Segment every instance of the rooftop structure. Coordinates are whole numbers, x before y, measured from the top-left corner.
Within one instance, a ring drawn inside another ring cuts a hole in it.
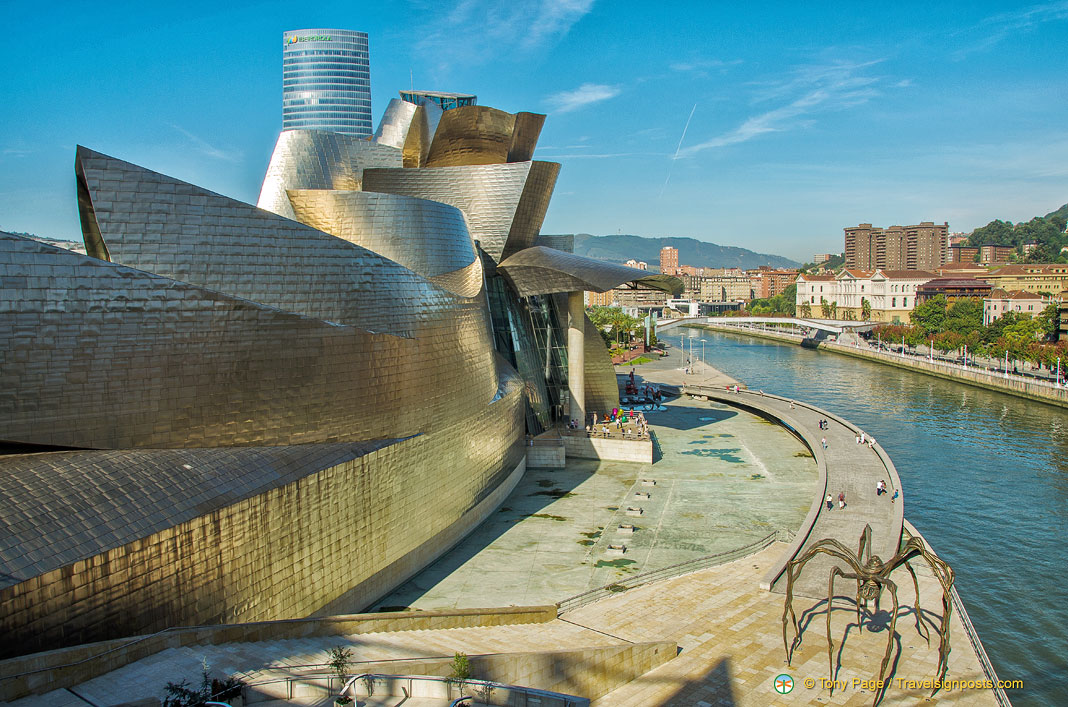
[[[334,29],[287,30],[283,35],[283,96],[282,129],[324,130],[362,137],[370,136],[372,132],[368,37],[364,32]]]
[[[421,104],[425,101],[433,102],[444,111],[467,106],[477,105],[477,96],[473,94],[444,92],[437,91],[411,90],[399,92],[401,99],[408,103]]]
[[[944,277],[931,280],[921,285],[916,292],[917,303],[921,304],[934,297],[942,295],[951,303],[959,299],[971,298],[982,299],[989,295],[993,288],[988,282],[971,278],[951,277]]]

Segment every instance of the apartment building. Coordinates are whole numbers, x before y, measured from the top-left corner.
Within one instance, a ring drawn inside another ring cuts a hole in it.
[[[922,222],[916,225],[879,228],[867,223],[845,228],[845,267],[872,270],[883,268],[897,270],[929,270],[945,263],[949,257],[948,223]]]

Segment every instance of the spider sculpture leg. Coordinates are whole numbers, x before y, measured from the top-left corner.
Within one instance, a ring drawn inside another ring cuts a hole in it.
[[[893,609],[888,631],[888,640],[886,650],[880,668],[878,679],[880,684],[883,680],[891,656],[896,628],[896,623],[899,608],[896,584],[888,579],[882,579],[881,583],[885,585],[890,591],[893,604]],[[877,689],[876,692],[873,707],[878,703],[881,695],[884,690]]]
[[[916,599],[915,604],[915,609],[917,620],[917,629],[921,636],[924,637],[929,647],[929,632],[924,624],[920,600],[920,595],[917,575],[907,560],[903,564],[913,578]]]
[[[801,644],[802,639],[792,605],[794,583],[799,576],[804,565],[818,554],[826,554],[846,565],[857,574],[847,575],[852,579],[861,575],[864,571],[851,551],[835,539],[823,539],[813,544],[797,557],[787,563],[786,570],[787,585],[782,618],[784,647],[789,665],[792,659],[792,650]],[[788,625],[792,618],[795,635],[792,646],[787,637]]]
[[[828,679],[832,681],[834,677],[833,660],[833,642],[831,630],[831,614],[833,599],[834,578],[841,573],[838,567],[834,567],[830,570],[828,584],[828,595],[826,611],[826,625],[829,671]],[[833,684],[832,682],[831,693],[833,696]]]

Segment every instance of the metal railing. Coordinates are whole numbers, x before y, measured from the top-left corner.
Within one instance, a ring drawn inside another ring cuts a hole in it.
[[[561,600],[558,604],[558,613],[562,614],[587,605],[604,598],[657,581],[673,578],[729,562],[763,550],[777,540],[787,540],[790,533],[778,530],[750,544],[724,552],[697,558],[640,574]]]

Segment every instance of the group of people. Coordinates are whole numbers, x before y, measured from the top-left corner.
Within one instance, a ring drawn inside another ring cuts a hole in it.
[[[856,442],[858,445],[867,444],[870,449],[874,449],[875,441],[873,437],[868,436],[865,432],[861,431],[860,433],[855,436]]]
[[[881,480],[877,482],[876,488],[877,496],[889,493],[884,480]],[[894,503],[899,496],[899,491],[900,490],[896,489],[891,497],[891,502]]]
[[[606,438],[610,436],[610,425],[615,425],[620,432],[626,437],[629,431],[625,426],[632,421],[636,426],[636,433],[640,438],[648,433],[648,424],[642,412],[628,412],[615,407],[611,413],[605,415],[600,421],[597,412],[592,413],[592,424],[585,427],[588,434],[594,435],[598,433],[597,424],[601,425],[600,434]]]
[[[844,509],[846,505],[844,491],[841,491],[838,496],[838,506],[840,510]],[[831,494],[827,494],[825,501],[827,510],[833,510],[834,506],[834,502]]]

